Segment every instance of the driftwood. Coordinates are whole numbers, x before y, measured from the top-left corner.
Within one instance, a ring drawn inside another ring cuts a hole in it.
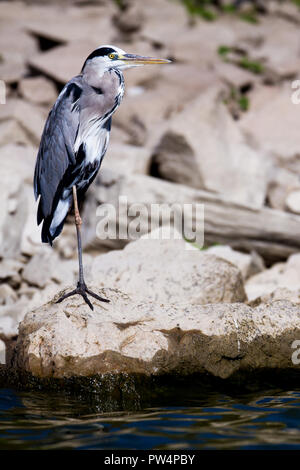
[[[95,215],[96,208],[101,204],[106,203],[112,204],[117,208],[120,195],[127,198],[128,207],[139,202],[145,204],[148,208],[155,203],[181,204],[194,203],[204,204],[204,241],[206,246],[216,243],[227,244],[237,249],[248,252],[254,250],[261,254],[267,262],[283,260],[292,254],[300,251],[300,216],[286,212],[264,207],[260,208],[250,207],[233,202],[223,195],[195,189],[185,186],[142,175],[134,175],[120,176],[107,170],[102,172],[95,182],[90,192],[85,205],[84,216],[87,225],[86,232],[85,245],[105,245],[120,248],[126,244],[129,240],[104,240],[96,238],[96,225],[99,220]],[[128,218],[122,217],[118,219],[118,226],[124,231],[124,225],[128,224]],[[148,220],[142,220],[142,232],[147,232]]]

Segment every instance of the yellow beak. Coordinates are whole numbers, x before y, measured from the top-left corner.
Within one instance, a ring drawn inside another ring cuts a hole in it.
[[[141,56],[133,54],[122,54],[124,55],[119,55],[119,59],[125,61],[123,62],[128,62],[128,64],[139,64],[143,65],[144,64],[164,64],[169,63],[172,61],[171,60],[149,57]]]

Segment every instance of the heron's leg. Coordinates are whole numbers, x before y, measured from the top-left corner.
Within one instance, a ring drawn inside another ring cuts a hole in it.
[[[79,277],[77,285],[77,288],[59,298],[56,303],[58,303],[69,297],[77,294],[81,295],[90,308],[93,310],[93,306],[87,296],[88,294],[100,301],[109,302],[109,300],[101,297],[96,294],[87,288],[84,279],[83,269],[82,254],[81,229],[82,222],[79,211],[78,207],[77,192],[75,184],[72,189],[73,189],[74,210],[75,216],[75,221],[77,236],[78,257],[79,267]]]

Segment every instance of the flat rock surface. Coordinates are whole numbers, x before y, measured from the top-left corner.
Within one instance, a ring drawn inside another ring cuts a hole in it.
[[[242,276],[238,268],[226,260],[212,254],[208,254],[193,247],[182,239],[167,239],[163,240],[143,238],[129,244],[121,251],[113,251],[95,258],[92,268],[92,278],[94,283],[100,287],[109,286],[119,289],[142,301],[148,300],[176,304],[180,303],[199,304],[226,302],[241,302],[246,300]]]
[[[300,335],[300,306],[286,301],[276,302],[253,308],[241,303],[230,304],[190,305],[164,305],[152,302],[138,302],[117,290],[109,289],[100,290],[91,286],[99,294],[110,299],[110,304],[101,304],[95,300],[93,313],[78,295],[58,304],[51,302],[27,314],[19,326],[19,335],[12,363],[16,367],[37,376],[58,378],[74,376],[90,376],[96,374],[136,373],[149,375],[208,373],[216,377],[229,378],[236,372],[249,372],[264,369],[297,369],[292,360],[292,343]]]

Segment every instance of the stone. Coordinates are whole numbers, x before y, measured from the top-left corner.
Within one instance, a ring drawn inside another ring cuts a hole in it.
[[[15,119],[26,133],[31,143],[38,146],[39,144],[43,129],[46,119],[46,113],[36,106],[30,103],[24,101],[20,99],[12,99],[4,106],[0,106],[0,122],[9,119]]]
[[[26,133],[22,128],[19,123],[12,119],[8,119],[10,120],[0,122],[0,146],[8,145],[13,143],[17,144],[30,145],[31,143],[30,139]]]
[[[135,33],[141,29],[143,25],[144,18],[142,9],[139,4],[133,3],[128,5],[125,9],[119,10],[114,14],[113,18],[113,23],[122,33],[129,34]]]
[[[144,377],[168,375],[185,376],[197,373],[228,379],[241,373],[243,378],[247,374],[268,370],[296,370],[299,366],[292,363],[292,341],[300,335],[300,307],[287,301],[277,302],[252,308],[242,303],[228,304],[191,305],[187,304],[171,305],[136,300],[114,289],[97,289],[99,295],[110,298],[112,302],[104,305],[94,301],[94,311],[91,311],[79,296],[67,299],[58,305],[54,303],[57,297],[47,304],[28,313],[20,325],[17,343],[10,365],[20,370],[29,372],[35,376],[43,378],[90,377],[97,374],[115,377],[120,373],[125,374],[127,383],[135,373]]]
[[[255,274],[262,271],[265,267],[262,259],[257,253],[253,252],[249,254],[240,252],[231,248],[230,246],[217,245],[207,248],[206,253],[213,254],[218,257],[226,260],[238,267],[240,270],[244,280]]]
[[[0,34],[1,53],[0,60],[0,78],[7,84],[16,84],[27,71],[26,62],[28,58],[34,55],[37,51],[37,43],[35,39],[25,31],[23,26],[18,27],[16,17],[12,25],[2,19],[2,4],[1,6],[1,17]],[[23,12],[21,14],[22,17]]]
[[[291,97],[292,97],[293,91],[289,85],[278,88],[279,87],[262,87],[254,90],[249,96],[251,104],[250,110],[242,116],[238,124],[245,134],[256,143],[263,152],[271,154],[275,160],[285,161],[294,157],[299,154],[300,138],[298,130],[297,121],[299,114],[299,105],[293,104]]]
[[[264,204],[270,165],[269,159],[247,143],[243,135],[239,130],[222,101],[220,97],[220,89],[214,87],[206,93],[197,98],[179,114],[170,119],[164,132],[153,153],[152,163],[155,168],[156,174],[162,178],[201,189],[222,193],[234,201],[256,207],[260,207]]]
[[[24,184],[22,180],[22,176],[17,173],[19,172],[13,173],[4,164],[1,173],[1,186],[0,219],[0,256],[4,258],[15,258],[20,252],[22,232],[27,216],[27,207],[25,195]]]
[[[182,303],[197,304],[202,304],[224,302],[243,302],[246,298],[244,291],[242,278],[239,270],[232,264],[225,260],[197,249],[191,250],[189,245],[179,235],[176,240],[171,234],[171,239],[151,239],[151,233],[149,239],[142,238],[129,244],[121,251],[113,251],[95,258],[92,268],[92,275],[93,283],[100,287],[109,286],[123,291],[142,301],[151,301],[176,304]]]
[[[9,284],[1,284],[0,287],[0,305],[3,305],[12,304],[17,301],[17,295],[16,293]]]
[[[174,39],[179,37],[182,39],[187,28],[188,22],[188,16],[185,7],[178,3],[162,2],[159,0],[154,0],[150,3],[145,2],[143,5],[143,11],[144,23],[142,32],[142,36],[151,41],[159,45],[170,44],[174,43]]]
[[[51,104],[55,102],[58,95],[57,90],[54,84],[48,79],[42,76],[36,77],[27,77],[22,79],[19,83],[18,87],[18,91],[24,99],[28,100],[36,104]]]
[[[275,290],[270,293],[263,294],[260,298],[260,302],[265,303],[270,303],[276,301],[282,300],[286,300],[294,304],[300,304],[300,289],[294,290],[289,290],[288,288],[280,287],[276,287]]]
[[[300,64],[299,51],[297,41],[296,39],[298,34],[298,25],[275,16],[270,15],[263,18],[260,28],[263,36],[263,40],[260,46],[255,48],[251,51],[251,55],[254,60],[264,60],[268,68],[275,72],[281,79],[284,78],[289,79],[292,75],[297,76]]]
[[[288,197],[291,192],[296,192],[300,190],[300,181],[297,172],[290,171],[289,169],[283,168],[278,166],[274,166],[270,174],[267,195],[267,200],[270,206],[275,209],[282,210],[286,210],[287,206],[286,202]]]
[[[23,263],[22,263],[15,259],[4,259],[1,261],[0,268],[0,281],[1,283],[5,282],[15,289],[19,287],[21,283],[21,278],[20,273],[23,268]]]
[[[37,147],[26,145],[28,146],[9,143],[7,145],[3,145],[0,149],[0,161],[2,170],[3,172],[5,168],[5,172],[10,173],[12,178],[17,175],[21,178],[23,182],[30,185],[32,194],[33,194],[32,184],[33,180],[34,169],[36,158],[38,151]]]
[[[300,189],[296,190],[298,191],[291,191],[288,195],[285,202],[287,209],[292,212],[298,214],[300,214]]]
[[[1,80],[3,80],[7,86],[8,85],[9,85],[17,83],[22,77],[28,73],[28,70],[24,63],[21,64],[17,62],[17,63],[11,62],[13,63],[7,62],[0,62],[0,72]]]
[[[0,218],[0,248],[1,254],[5,257],[16,257],[21,252],[28,255],[32,255],[40,245],[40,228],[37,227],[36,218],[37,205],[34,199],[33,189],[32,185],[35,161],[37,153],[37,148],[30,146],[26,146],[9,144],[0,148],[0,161],[3,180],[2,185],[2,193],[3,209]]]
[[[224,85],[208,70],[203,69],[197,70],[195,66],[187,66],[185,67],[181,64],[172,64],[172,67],[168,65],[162,66],[157,70],[156,75],[157,79],[155,80],[154,66],[149,69],[145,66],[143,69],[129,72],[125,76],[125,86],[129,85],[128,92],[122,104],[114,115],[113,123],[129,134],[130,138],[129,143],[135,145],[152,147],[156,144],[171,117],[184,109],[200,93],[207,94],[207,89],[212,86],[216,86],[220,91],[224,89]],[[138,85],[140,92],[131,94],[130,84]],[[188,87],[181,86],[187,75],[191,76]],[[165,57],[162,52],[161,56]]]
[[[143,174],[147,174],[149,171],[151,154],[151,150],[148,148],[114,142],[110,142],[107,152],[101,166],[101,172],[105,169],[115,171],[121,174],[134,173]]]
[[[43,246],[33,256],[26,265],[22,273],[22,277],[29,285],[41,288],[44,288],[51,281],[64,285],[74,282],[74,270],[78,270],[76,260],[69,260],[67,261],[59,260],[57,253],[49,247]]]
[[[19,322],[23,319],[25,314],[27,311],[27,307],[28,303],[23,300],[19,300],[11,304],[5,305],[0,305],[0,334],[4,334],[6,336],[16,335],[18,332],[18,328]]]
[[[69,44],[59,46],[38,54],[30,58],[29,65],[36,70],[57,82],[63,85],[73,77],[79,74],[85,59],[93,50],[99,46],[99,41],[83,40],[78,42],[73,42]]]
[[[216,62],[214,65],[215,72],[224,82],[232,87],[239,89],[246,87],[252,87],[257,80],[257,78],[254,74],[235,65],[230,63],[224,62]]]
[[[271,298],[270,295],[274,293],[277,289],[287,289],[293,292],[298,291],[300,284],[300,254],[292,254],[286,263],[275,263],[272,267],[253,276],[245,282],[245,287],[248,298],[251,301],[260,298]]]
[[[22,278],[29,284],[37,287],[44,288],[51,278],[54,262],[54,256],[53,252],[51,248],[45,247],[46,248],[41,248],[39,252],[34,255],[26,265],[24,269],[22,274]]]
[[[68,8],[60,2],[50,8],[46,8],[35,17],[32,13],[27,22],[26,28],[32,35],[52,41],[57,44],[61,44],[84,41],[89,38],[96,43],[96,47],[102,44],[111,44],[116,32],[111,20],[112,13],[116,10],[116,6],[111,2],[106,2],[106,6],[98,5],[85,5],[84,8],[77,6],[68,5]],[[44,27],[47,22],[47,28]]]

